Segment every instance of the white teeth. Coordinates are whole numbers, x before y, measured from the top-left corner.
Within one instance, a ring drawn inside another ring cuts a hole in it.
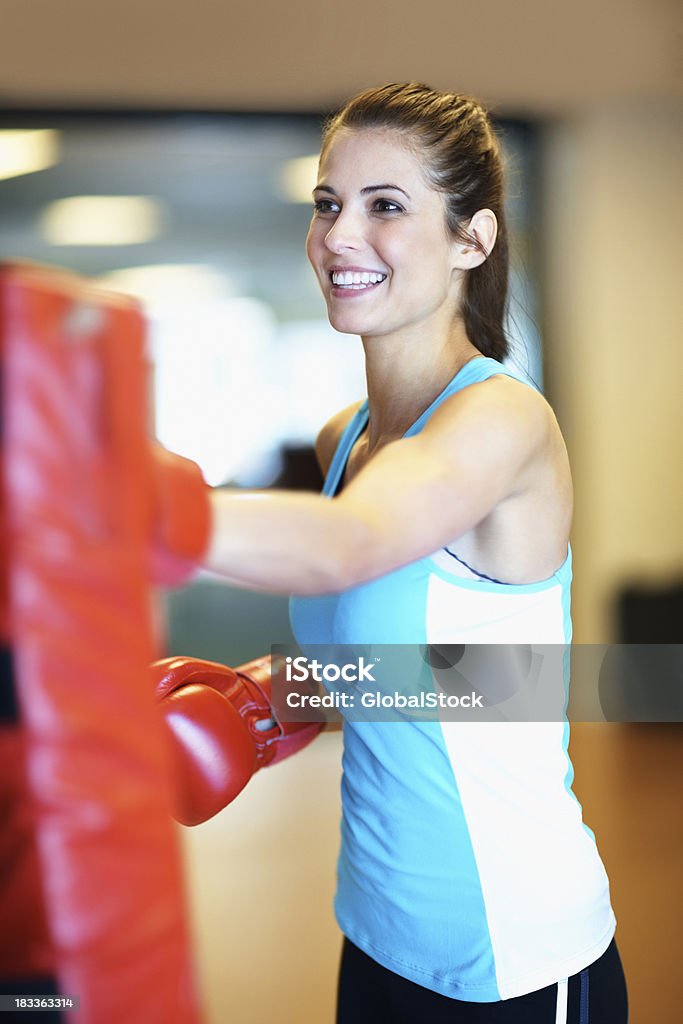
[[[378,284],[385,280],[386,275],[376,272],[366,272],[336,271],[331,274],[333,284],[342,287],[365,287],[371,284]]]

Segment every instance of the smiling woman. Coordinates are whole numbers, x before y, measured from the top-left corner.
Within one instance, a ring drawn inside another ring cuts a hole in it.
[[[504,365],[508,262],[500,148],[485,110],[473,99],[412,84],[371,89],[352,100],[326,125],[306,249],[336,330],[362,337],[368,397],[335,415],[321,430],[316,449],[325,480],[323,495],[214,493],[203,565],[239,585],[291,593],[291,623],[299,644],[568,644],[571,639],[570,599],[572,485],[566,450],[553,411],[531,381]],[[566,722],[359,722],[345,711],[342,842],[335,910],[346,940],[340,976],[338,1022],[502,1021],[530,1024],[625,1024],[626,1000],[607,879],[592,832],[584,828],[571,783]]]
[[[462,275],[454,274],[483,262],[496,237],[497,219],[491,211],[476,210],[469,229],[473,240],[470,248],[461,247],[451,265],[453,239],[447,226],[443,196],[427,181],[419,155],[406,145],[400,133],[379,129],[352,130],[339,127],[322,152],[319,182],[315,190],[314,216],[309,230],[307,251],[328,304],[330,323],[340,331],[367,337],[414,328],[423,332],[424,324],[438,321],[451,330],[461,304]],[[384,173],[386,184],[375,184],[378,166]],[[369,300],[373,302],[338,303],[347,299]]]
[[[399,94],[390,86],[358,96],[326,124],[323,136],[321,175],[331,141],[338,141],[340,133],[371,130],[376,133],[388,130],[415,158],[421,186],[440,196],[444,204],[445,222],[450,236],[472,245],[483,257],[469,266],[480,268],[478,273],[468,275],[460,308],[471,339],[476,336],[479,349],[486,355],[501,358],[507,355],[509,344],[502,324],[508,296],[508,246],[504,207],[504,179],[501,147],[483,108],[469,96],[454,96],[451,103],[441,103],[434,92],[427,101],[420,87],[408,86]],[[386,190],[401,193],[410,203],[411,199],[405,184],[369,186],[362,190],[369,195]],[[483,225],[467,223],[482,210],[490,212],[493,223],[487,224],[485,237],[476,230]],[[386,210],[391,206],[400,212],[400,195],[390,195]],[[377,95],[383,97],[380,105],[374,101]]]

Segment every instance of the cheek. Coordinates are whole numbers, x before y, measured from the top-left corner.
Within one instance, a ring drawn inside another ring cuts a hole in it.
[[[314,253],[314,230],[313,225],[311,225],[306,236],[305,248],[307,256],[310,262],[313,263]]]
[[[326,254],[324,241],[325,237],[324,231],[320,231],[320,224],[311,223],[306,239],[306,253],[309,263],[318,281],[320,289],[324,292],[326,275],[321,266]]]
[[[441,259],[442,248],[439,238],[432,233],[417,229],[412,225],[410,229],[402,222],[394,225],[387,225],[384,231],[380,232],[369,238],[369,243],[387,264],[395,268],[407,269],[418,277],[430,272]]]
[[[325,225],[318,220],[314,219],[310,223],[306,239],[306,251],[309,261],[315,265],[315,261],[320,259],[324,249],[324,242],[326,231]]]

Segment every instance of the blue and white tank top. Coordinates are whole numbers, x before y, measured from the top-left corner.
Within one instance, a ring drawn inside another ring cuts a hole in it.
[[[569,725],[565,722],[345,721],[343,729],[342,821],[335,913],[344,935],[378,962],[402,977],[447,996],[474,1002],[491,1002],[525,994],[575,974],[600,957],[612,939],[616,923],[610,902],[609,883],[591,831],[583,824],[581,807],[572,791],[573,771],[568,755]],[[464,575],[462,567],[442,550],[366,583],[336,594],[291,599],[291,625],[298,644],[565,644],[571,641],[570,597],[571,551],[553,576],[539,583],[514,585]],[[498,374],[524,379],[495,360],[478,356],[466,364],[405,435],[417,434],[441,402],[464,387]],[[331,498],[340,485],[350,451],[368,421],[367,401],[351,420],[341,438],[322,491]]]

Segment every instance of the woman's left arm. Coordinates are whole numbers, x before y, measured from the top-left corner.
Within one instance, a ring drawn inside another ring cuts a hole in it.
[[[334,499],[295,492],[240,492],[217,490],[212,494],[212,540],[203,566],[240,585],[278,592],[308,595],[336,592],[370,580],[432,552],[480,523],[501,501],[526,489],[547,439],[550,411],[544,399],[526,385],[500,377],[472,386],[444,401],[419,435],[387,443]]]

